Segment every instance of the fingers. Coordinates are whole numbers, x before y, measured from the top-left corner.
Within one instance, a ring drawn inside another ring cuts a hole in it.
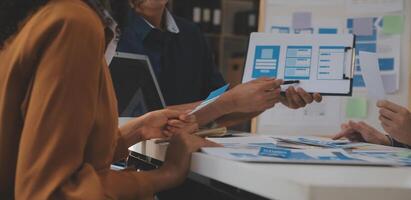
[[[285,99],[286,105],[291,108],[298,108],[298,106],[293,100],[293,98],[291,90],[287,89],[285,93],[286,98]]]
[[[181,127],[167,126],[166,129],[162,132],[168,136],[172,135],[187,134],[192,134],[199,130],[199,128],[198,124],[191,124],[189,125],[188,125]]]
[[[195,123],[197,120],[195,115],[183,114],[179,116],[179,119],[184,122],[187,123]]]
[[[290,87],[286,90],[289,91],[289,95],[291,98],[291,99],[294,103],[296,105],[299,107],[305,107],[306,105],[306,104],[302,98],[298,94],[294,88],[294,87],[290,86],[292,87]]]
[[[168,123],[168,125],[176,128],[182,128],[187,125],[185,124],[187,123],[182,122],[184,121],[176,120],[169,120]]]
[[[267,91],[280,88],[280,87],[283,82],[281,79],[269,79],[271,80],[267,80],[263,82],[260,83],[262,84],[261,88],[263,91]]]
[[[170,137],[174,135],[173,133],[166,129],[167,130],[163,130],[163,135],[166,137]]]
[[[377,106],[380,108],[384,108],[396,113],[401,113],[404,109],[403,107],[386,100],[382,100],[377,102]]]
[[[195,135],[191,135],[190,138],[192,140],[192,144],[193,144],[190,152],[192,153],[195,152],[204,147],[220,147],[223,145],[220,145],[211,141],[208,140]]]
[[[172,137],[171,141],[180,141],[181,145],[185,146],[186,151],[190,154],[199,150],[200,148],[205,147],[218,147],[219,145],[217,144],[200,137],[195,135],[181,134],[180,135],[176,135]]]
[[[388,127],[391,127],[396,125],[395,122],[392,121],[392,120],[385,117],[381,115],[380,117],[379,115],[379,119],[381,123]]]
[[[343,138],[343,137],[347,137],[351,134],[354,134],[355,133],[350,127],[348,124],[342,124],[341,127],[341,131],[332,138],[333,140],[337,140]]]
[[[308,93],[303,89],[301,88],[299,88],[296,90],[300,97],[304,100],[306,104],[310,104],[314,101],[313,96]]]
[[[361,122],[357,123],[351,122],[350,125],[355,130],[360,133],[364,141],[370,142],[372,141],[369,141],[365,138],[371,138],[375,135],[377,131],[373,128],[364,122]]]
[[[223,147],[223,145],[215,143],[215,142],[210,141],[206,139],[203,140],[205,140],[203,146],[201,147]]]
[[[279,99],[280,93],[281,93],[281,89],[276,89],[265,93],[264,96],[265,99],[270,100],[275,99]]]
[[[333,137],[333,138],[331,139],[336,140],[346,137],[350,134],[352,133],[347,131],[346,131],[342,131],[340,132],[334,136]]]
[[[314,93],[313,98],[314,96],[314,100],[318,103],[320,103],[322,101],[322,97],[321,94],[318,93]]]
[[[381,108],[379,112],[381,116],[392,121],[393,120],[398,116],[393,112],[390,110],[385,108]]]
[[[180,116],[180,115],[184,114],[183,112],[178,110],[165,109],[161,111],[168,119],[179,118]]]

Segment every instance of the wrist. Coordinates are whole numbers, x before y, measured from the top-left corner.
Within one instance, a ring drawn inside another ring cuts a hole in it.
[[[235,97],[228,92],[227,93],[221,96],[217,101],[219,103],[215,104],[217,105],[217,109],[220,113],[221,111],[221,116],[237,112],[238,106],[236,106]]]
[[[393,138],[389,135],[383,135],[382,141],[382,145],[390,146],[394,146],[394,142]]]
[[[158,172],[162,178],[162,181],[164,185],[165,189],[166,189],[179,185],[182,180],[178,177],[183,177],[182,175],[178,175],[178,173],[177,169],[173,168],[173,166],[166,163],[164,163],[164,165],[158,169]]]

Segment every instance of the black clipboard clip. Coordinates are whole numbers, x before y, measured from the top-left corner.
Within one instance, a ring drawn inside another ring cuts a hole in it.
[[[355,50],[355,44],[354,42],[353,47],[345,47],[344,50],[345,54],[346,54],[351,51],[351,60],[349,62],[351,63],[350,68],[349,75],[347,76],[346,72],[344,72],[343,77],[344,80],[352,80],[354,78],[355,66],[356,55]],[[347,58],[344,59],[347,60]]]

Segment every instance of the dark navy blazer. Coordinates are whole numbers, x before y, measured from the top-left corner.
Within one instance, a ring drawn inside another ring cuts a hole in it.
[[[213,90],[224,85],[225,81],[214,62],[211,50],[204,36],[195,24],[179,17],[172,16],[176,25],[178,33],[172,30],[161,31],[152,27],[145,19],[131,11],[128,24],[122,31],[122,34],[117,51],[130,53],[143,54],[149,57],[152,64],[167,105],[175,105],[194,102],[204,99]]]

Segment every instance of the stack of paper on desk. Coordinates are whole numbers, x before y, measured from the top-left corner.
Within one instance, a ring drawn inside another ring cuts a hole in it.
[[[301,141],[295,139],[302,138],[303,143],[312,144],[318,148],[312,149],[293,149],[280,146],[278,140],[282,140],[286,137],[254,136],[249,137],[215,138],[209,139],[215,142],[223,145],[225,147],[213,148],[202,148],[202,152],[211,155],[231,160],[246,162],[290,163],[305,164],[327,164],[350,165],[362,165],[385,166],[411,166],[411,151],[400,149],[390,149],[386,151],[378,150],[346,150],[337,146],[326,139],[313,139],[316,137],[288,137],[287,139],[291,141]],[[340,141],[337,145],[344,145],[343,147],[349,146],[349,141]],[[366,145],[371,146],[371,144]]]
[[[333,140],[328,138],[311,136],[276,136],[278,137],[274,137],[280,142],[285,143],[295,144],[299,145],[312,146],[324,148],[333,148],[350,149],[364,147],[372,146],[372,144],[367,143],[355,142],[351,142],[348,140]]]

